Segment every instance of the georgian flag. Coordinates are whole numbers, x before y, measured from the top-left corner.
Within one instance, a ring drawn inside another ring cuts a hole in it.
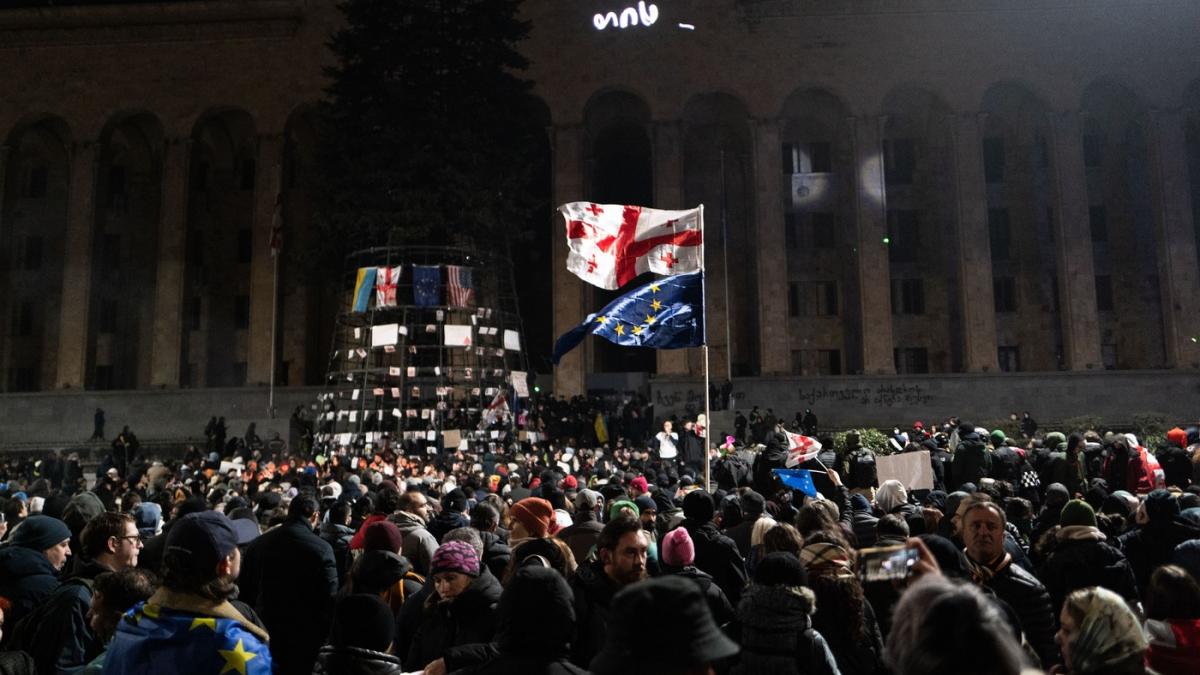
[[[789,453],[785,463],[785,467],[795,467],[817,457],[823,446],[816,439],[798,434],[787,432],[789,447]]]
[[[559,211],[564,217],[569,251],[566,268],[588,283],[610,290],[619,289],[640,274],[650,272],[669,276],[703,270],[701,251],[703,224],[703,207],[678,211],[658,210],[644,207],[573,202],[560,206]]]

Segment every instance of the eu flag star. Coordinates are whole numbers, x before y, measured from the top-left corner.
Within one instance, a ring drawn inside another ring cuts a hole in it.
[[[238,640],[233,650],[217,650],[223,659],[225,659],[225,664],[219,675],[223,675],[228,672],[236,672],[242,675],[246,675],[247,671],[247,664],[259,655],[244,650],[243,640]]]
[[[619,335],[624,335],[624,325],[618,323],[615,329],[615,332]]]
[[[655,317],[651,315],[647,315],[646,317],[646,321],[645,321],[648,325],[652,324],[656,321]]]
[[[609,320],[609,317],[601,315],[601,316],[597,317],[597,322],[603,325],[607,324]]]
[[[652,293],[656,293],[660,291],[660,286],[656,283],[652,283],[649,287]]]
[[[189,630],[194,630],[198,628],[205,627],[215,632],[217,626],[215,617],[195,617],[190,626]]]
[[[654,299],[651,303],[651,307],[655,312],[659,311],[662,307],[662,303],[658,299]]]
[[[642,333],[643,330],[641,326],[635,326],[632,330],[633,335],[638,335]]]

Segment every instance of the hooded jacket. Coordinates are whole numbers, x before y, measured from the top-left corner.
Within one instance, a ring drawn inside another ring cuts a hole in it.
[[[319,529],[319,536],[330,545],[333,551],[339,580],[339,585],[344,584],[350,569],[352,560],[350,550],[350,544],[355,532],[346,526],[329,522],[322,522]]]
[[[484,548],[482,562],[496,579],[501,579],[512,557],[512,551],[510,546],[495,533],[480,531],[480,537]]]
[[[771,433],[768,438],[765,448],[759,452],[754,461],[752,470],[753,480],[753,489],[757,492],[764,495],[773,495],[775,491],[774,487],[775,479],[772,473],[773,469],[785,467],[787,456],[786,437],[781,434]]]
[[[57,571],[43,553],[29,548],[9,544],[0,548],[0,596],[10,600],[11,606],[5,617],[5,623],[9,626],[15,626],[17,622],[39,605],[45,602],[59,585]]]
[[[1138,593],[1132,569],[1123,554],[1105,541],[1105,536],[1096,528],[1083,525],[1062,527],[1056,532],[1057,546],[1038,570],[1038,577],[1044,584],[1051,600],[1051,607],[1059,608],[1068,594],[1075,590],[1095,586],[1107,588],[1124,598],[1131,607],[1136,607],[1138,600]]]
[[[430,565],[434,553],[438,546],[438,540],[429,532],[423,519],[418,515],[400,510],[386,519],[395,524],[403,536],[401,555],[410,561],[417,573],[427,577]]]
[[[727,597],[731,604],[739,603],[748,579],[744,562],[733,540],[722,534],[711,521],[705,522],[685,518],[681,525],[691,537],[695,550],[694,566],[711,576]]]
[[[502,596],[497,611],[498,627],[494,643],[479,651],[487,656],[479,665],[453,672],[474,675],[507,675],[516,673],[534,675],[585,675],[586,671],[567,661],[576,622],[572,593],[565,580],[555,571],[542,568],[526,568],[516,574]],[[455,659],[447,656],[448,664]]]
[[[94,634],[88,620],[88,614],[93,596],[92,587],[95,577],[112,570],[93,561],[88,561],[58,587],[45,602],[40,604],[19,624],[12,624],[13,647],[30,653],[40,665],[40,671],[53,673],[59,668],[68,670],[86,665],[103,650],[103,643]]]
[[[440,602],[435,592],[431,593],[424,602],[421,624],[413,637],[405,664],[407,671],[424,669],[431,662],[443,656],[449,648],[466,644],[491,642],[496,629],[496,607],[502,591],[500,584],[492,574],[480,574],[460,595],[448,602]]]
[[[953,484],[948,483],[946,487],[952,487],[952,491],[960,490],[962,485],[969,483],[979,485],[981,479],[989,475],[991,466],[991,456],[984,442],[977,433],[971,432],[961,437],[958,445],[955,450],[952,470]]]
[[[739,606],[737,614],[740,622],[742,650],[740,660],[730,673],[737,675],[838,675],[839,671],[832,653],[826,641],[811,625],[811,616],[815,610],[815,597],[809,588],[788,589],[784,587],[755,585],[749,589]]]
[[[355,563],[351,572],[350,585],[354,593],[361,593],[377,595],[390,607],[394,615],[398,614],[406,599],[413,596],[420,591],[424,583],[424,579],[412,572],[412,566],[405,558],[389,551],[368,550],[362,553],[360,557]]]

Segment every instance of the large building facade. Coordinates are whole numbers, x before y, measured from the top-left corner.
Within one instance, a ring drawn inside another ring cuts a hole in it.
[[[745,377],[1197,369],[1200,365],[1200,282],[1197,271],[1200,170],[1200,6],[1185,0],[614,0],[526,0],[528,74],[545,106],[553,203],[586,200],[676,208],[705,203],[710,354],[713,373]],[[326,39],[339,22],[334,2],[313,0],[203,1],[0,10],[0,391],[216,387],[265,384],[273,367],[283,384],[319,383],[325,368],[336,291],[306,287],[292,258],[282,257],[277,343],[270,344],[274,264],[267,241],[278,211],[292,247],[304,237],[310,214],[302,176],[312,170],[313,104],[322,97]],[[643,372],[686,377],[700,375],[699,350],[642,353],[589,340],[553,370],[556,392],[580,393],[593,373]],[[562,223],[547,212],[543,303],[525,314],[552,310],[552,334],[562,333],[612,297],[567,273]]]

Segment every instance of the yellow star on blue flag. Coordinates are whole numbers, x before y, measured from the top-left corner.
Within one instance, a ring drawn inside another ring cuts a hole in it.
[[[559,337],[555,344],[552,359],[555,364],[590,333],[620,345],[667,349],[694,347],[705,343],[704,323],[703,271],[662,278],[621,295],[598,312],[589,316],[578,326]]]

